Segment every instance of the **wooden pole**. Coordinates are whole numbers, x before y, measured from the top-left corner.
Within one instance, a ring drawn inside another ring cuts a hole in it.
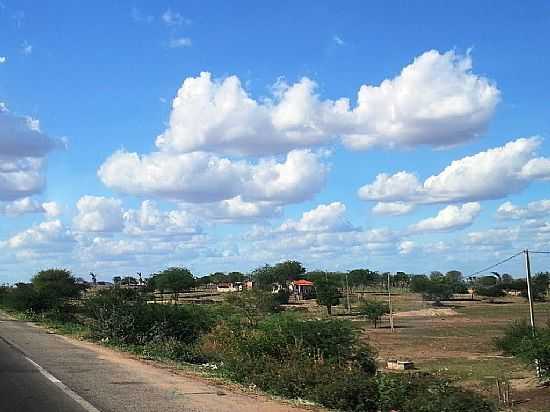
[[[529,304],[530,318],[532,336],[536,337],[535,319],[534,312],[533,296],[531,280],[531,269],[530,264],[529,253],[527,249],[524,251],[526,259],[527,284],[527,288]],[[541,379],[541,372],[538,359],[535,359],[536,370],[537,378]]]
[[[390,326],[391,332],[395,332],[394,331],[393,312],[391,296],[390,281],[390,273],[389,271],[387,276],[388,288],[388,296],[389,308],[390,314],[389,312],[390,322]]]
[[[534,337],[536,333],[535,328],[535,322],[534,311],[532,291],[531,278],[531,272],[529,254],[528,250],[525,250],[524,252],[526,260],[527,287],[527,289],[529,302],[530,320],[532,331]]]
[[[349,291],[348,274],[346,271],[345,275],[346,283],[346,288],[347,304],[348,314],[351,313],[351,307],[350,302]]]

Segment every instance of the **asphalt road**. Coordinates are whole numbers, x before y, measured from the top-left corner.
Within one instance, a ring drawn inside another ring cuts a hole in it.
[[[134,359],[129,355],[94,344],[78,341],[57,335],[27,322],[13,320],[0,311],[0,412],[48,412],[52,411],[67,412],[207,412],[305,412],[305,409],[254,394],[240,392],[163,366]]]
[[[85,412],[83,408],[46,377],[19,352],[0,339],[0,411],[4,412]]]

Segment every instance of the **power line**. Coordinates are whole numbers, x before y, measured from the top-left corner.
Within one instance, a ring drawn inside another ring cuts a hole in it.
[[[521,251],[507,258],[492,265],[477,271],[471,274],[469,277],[473,277],[483,272],[485,272],[498,266],[509,261],[518,256],[524,253],[524,251]]]
[[[529,250],[529,253],[536,254],[550,254],[550,251],[533,251]]]

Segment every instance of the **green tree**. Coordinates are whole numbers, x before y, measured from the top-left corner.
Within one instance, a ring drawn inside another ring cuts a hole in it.
[[[277,263],[274,267],[275,272],[279,283],[285,286],[288,282],[301,278],[306,271],[301,262],[289,260],[283,262]]]
[[[131,276],[127,276],[121,279],[120,284],[125,285],[136,285],[138,284],[138,280],[135,278]]]
[[[314,285],[316,294],[316,299],[319,305],[326,307],[329,315],[332,314],[332,306],[338,305],[340,302],[341,294],[338,288],[339,282],[331,277],[327,279],[320,279],[316,281]]]
[[[375,329],[378,323],[383,315],[389,313],[389,307],[387,303],[376,301],[367,301],[360,306],[359,309],[360,314],[364,316],[372,322],[373,322]]]
[[[411,283],[411,291],[422,294],[424,299],[429,300],[433,300],[435,305],[439,305],[441,301],[451,298],[456,288],[456,284],[451,283],[445,276],[441,275],[432,276],[429,278],[424,275],[413,276]]]
[[[114,276],[113,278],[113,282],[115,285],[119,285],[120,284],[122,280],[121,276]]]
[[[452,283],[457,283],[462,282],[463,278],[463,273],[457,270],[450,270],[452,271],[448,271],[445,275],[448,280]]]
[[[153,281],[156,288],[162,291],[168,290],[174,294],[174,299],[177,300],[177,294],[184,291],[189,290],[194,286],[195,280],[191,272],[187,268],[179,267],[171,267],[153,276]]]
[[[44,302],[45,306],[51,307],[51,308],[62,305],[65,299],[79,297],[81,290],[80,286],[76,283],[76,279],[72,276],[71,272],[65,269],[48,269],[39,272],[31,279],[32,286]]]
[[[235,310],[247,320],[250,325],[256,325],[259,319],[263,318],[266,314],[280,312],[280,304],[277,295],[270,292],[257,289],[253,289],[251,290],[247,290],[237,293],[227,293],[225,297],[225,303]]]
[[[502,284],[496,284],[491,286],[477,286],[473,289],[475,294],[482,297],[489,298],[489,302],[493,303],[494,298],[501,297],[505,296],[506,294],[503,290]]]

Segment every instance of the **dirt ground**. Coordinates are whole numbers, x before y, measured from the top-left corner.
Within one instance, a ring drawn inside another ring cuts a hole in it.
[[[479,391],[490,397],[496,398],[496,379],[510,382],[516,411],[546,412],[550,411],[550,388],[538,386],[534,372],[516,359],[504,356],[494,348],[494,339],[502,334],[505,327],[514,320],[528,319],[528,306],[524,299],[517,297],[503,298],[494,303],[472,300],[467,296],[447,303],[444,308],[434,308],[415,294],[408,293],[393,296],[396,311],[394,319],[395,331],[391,333],[388,320],[384,320],[381,327],[374,329],[371,324],[363,320],[355,320],[364,329],[363,337],[378,350],[379,361],[382,366],[389,359],[412,360],[418,370],[432,372],[449,378],[462,385]],[[550,303],[537,303],[535,307],[536,320],[540,326],[550,321]],[[381,301],[384,296],[376,296]]]

